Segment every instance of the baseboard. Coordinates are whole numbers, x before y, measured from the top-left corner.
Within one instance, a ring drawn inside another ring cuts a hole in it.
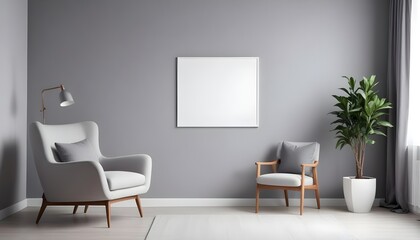
[[[25,199],[8,207],[1,210],[0,211],[0,220],[1,220],[13,214],[22,210],[28,206],[27,201],[27,199]]]
[[[226,207],[233,206],[231,207],[244,206],[255,206],[255,198],[141,198],[143,208],[144,207]],[[260,206],[285,206],[284,199],[272,198],[264,198],[260,200]],[[344,199],[329,198],[321,199],[321,206],[346,206]],[[41,198],[27,198],[27,205],[37,207],[41,206],[42,200]],[[135,202],[133,201],[125,201],[113,204],[113,207],[136,207]],[[309,198],[305,200],[305,206],[316,207],[316,199]],[[301,200],[297,199],[289,199],[290,206],[299,206]],[[379,202],[384,199],[375,199],[374,206],[379,206]]]

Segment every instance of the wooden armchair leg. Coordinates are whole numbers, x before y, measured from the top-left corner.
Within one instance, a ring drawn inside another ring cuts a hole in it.
[[[79,205],[75,205],[73,210],[73,214],[75,214],[77,212],[78,206]]]
[[[143,217],[143,214],[141,205],[139,196],[137,195],[135,199],[138,210],[141,217]]]
[[[304,188],[302,185],[301,190],[300,205],[300,215],[303,215],[304,201],[304,191],[305,193]]]
[[[84,213],[87,213],[88,207],[88,205],[85,205],[84,209]]]
[[[289,203],[288,194],[287,190],[284,190],[285,201],[286,203],[286,207],[289,207]]]
[[[111,213],[110,211],[111,205],[110,201],[106,201],[105,205],[106,209],[106,213],[107,221],[108,228],[110,228],[110,217]]]
[[[256,203],[255,212],[258,213],[259,211],[259,196],[260,194],[258,186],[256,188]]]
[[[320,209],[320,200],[319,191],[320,190],[316,189],[315,192],[317,204],[318,209]]]
[[[43,199],[41,208],[40,209],[36,220],[36,224],[38,224],[47,206],[47,202],[44,195],[43,194]]]

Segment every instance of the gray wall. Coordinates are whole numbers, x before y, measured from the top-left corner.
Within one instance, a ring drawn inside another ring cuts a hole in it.
[[[26,173],[27,149],[26,145],[27,107],[27,0],[0,0],[0,110],[1,108],[0,121],[0,210],[26,199]]]
[[[342,198],[342,177],[356,173],[350,149],[336,150],[334,136],[329,130],[332,117],[326,114],[332,110],[333,100],[331,94],[338,93],[337,88],[347,85],[341,76],[351,74],[358,78],[375,73],[382,82],[381,93],[385,93],[387,29],[387,1],[379,0],[270,0],[166,0],[135,1],[93,0],[34,0],[29,2],[29,45],[28,122],[40,121],[40,89],[62,83],[73,95],[77,103],[67,108],[58,108],[57,93],[49,93],[47,104],[47,124],[66,123],[87,120],[97,121],[100,128],[100,142],[103,153],[110,156],[134,153],[148,153],[154,158],[152,185],[147,197],[175,197],[232,198],[253,197],[255,187],[255,161],[274,159],[276,144],[284,140],[305,141],[318,141],[321,145],[320,185],[322,198]],[[177,56],[260,56],[260,128],[176,128],[176,60]],[[378,178],[377,197],[384,197],[385,140],[378,138],[378,144],[368,149],[365,174]],[[35,170],[30,149],[28,155],[28,197],[41,197],[42,191]],[[276,193],[263,193],[264,198]]]

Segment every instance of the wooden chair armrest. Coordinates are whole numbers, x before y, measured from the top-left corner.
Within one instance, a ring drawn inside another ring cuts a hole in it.
[[[280,160],[272,160],[274,161],[264,162],[260,162],[262,161],[256,162],[255,163],[256,167],[257,166],[256,172],[256,176],[259,177],[261,173],[261,166],[271,166],[274,173],[275,172],[276,172],[277,165],[280,164]]]
[[[316,160],[312,163],[301,164],[302,171],[301,176],[301,184],[304,185],[305,169],[305,167],[312,167],[312,176],[314,181],[314,185],[316,185],[318,184],[317,173],[316,169],[318,165],[319,162]]]
[[[275,165],[279,163],[279,160],[272,160],[274,161],[264,162],[260,162],[262,161],[256,162],[255,161],[255,165],[269,165],[267,166],[271,165]]]
[[[314,163],[309,163],[301,164],[302,167],[317,167],[318,165],[318,161],[314,161]]]

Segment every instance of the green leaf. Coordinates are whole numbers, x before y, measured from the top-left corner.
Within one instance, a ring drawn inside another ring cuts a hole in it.
[[[341,119],[338,119],[336,120],[330,123],[332,124],[330,125],[340,123],[344,124],[345,122],[345,121]]]
[[[333,111],[328,114],[336,115],[339,115],[340,113],[340,111]]]
[[[364,92],[360,92],[360,94],[364,100],[365,99],[367,98],[365,93]]]
[[[360,107],[352,109],[349,110],[350,113],[361,111],[363,109]]]
[[[393,125],[387,121],[378,121],[377,124],[381,126],[388,127],[393,127]]]
[[[372,86],[374,86],[375,81],[376,77],[375,75],[371,75],[371,77],[369,79],[369,84]]]
[[[355,86],[355,81],[353,77],[349,77],[351,78],[347,80],[349,80],[349,84],[351,89],[354,90]]]
[[[374,134],[385,136],[386,136],[386,134],[378,130],[374,130]]]
[[[376,112],[376,113],[372,115],[372,118],[376,119],[377,118],[378,118],[383,115],[385,115],[385,113],[383,112]]]
[[[338,88],[343,91],[347,94],[349,95],[350,94],[349,90],[348,90],[345,88]]]

